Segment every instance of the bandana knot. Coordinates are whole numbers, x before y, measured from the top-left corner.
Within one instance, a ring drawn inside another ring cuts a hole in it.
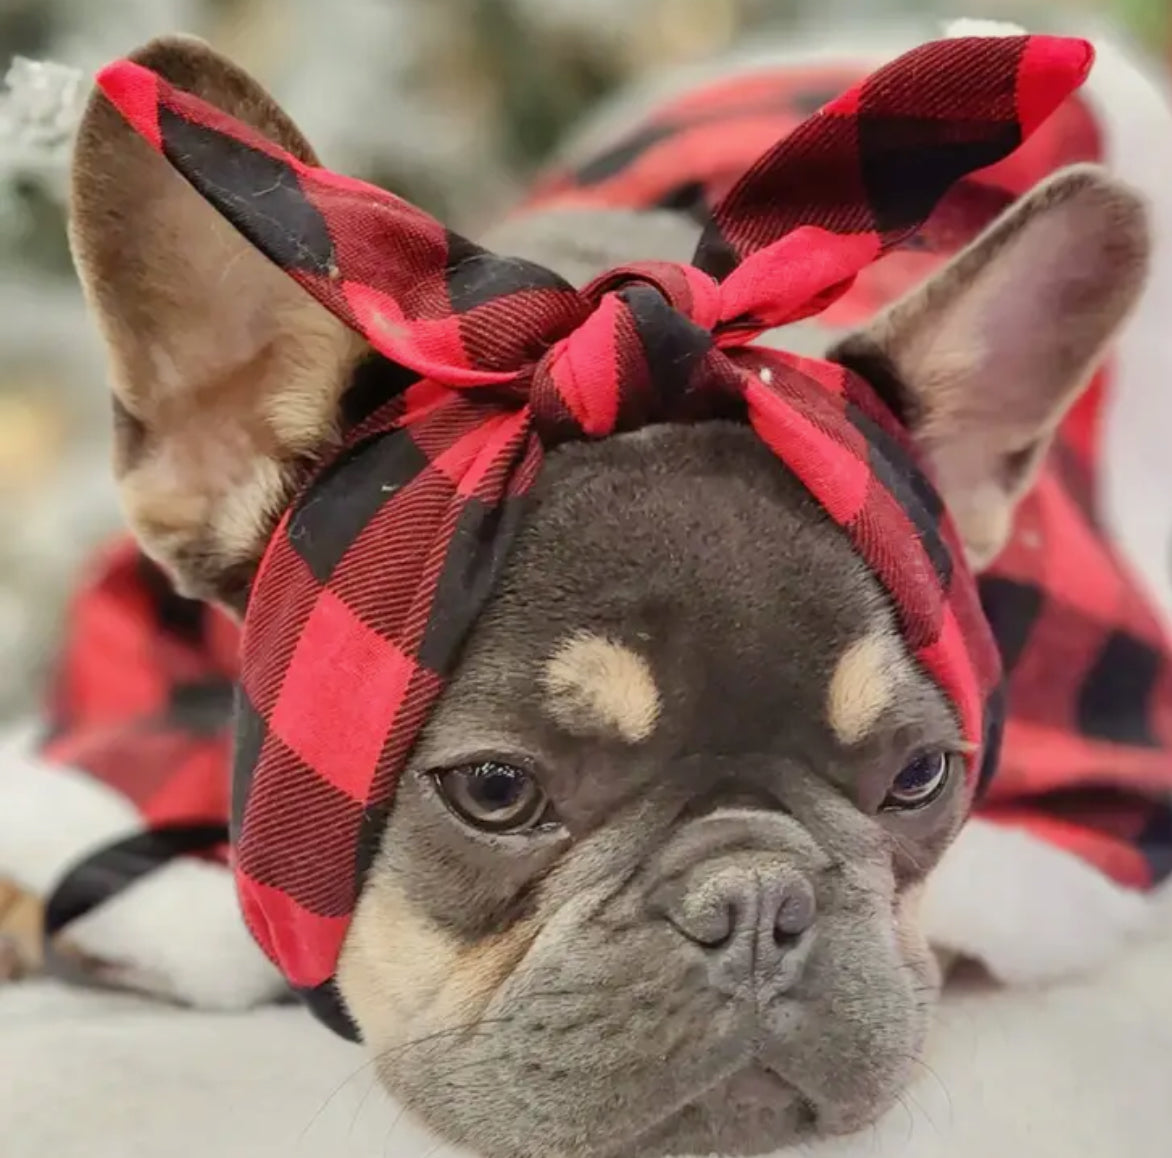
[[[724,300],[721,283],[709,273],[696,265],[667,262],[641,262],[622,266],[601,275],[584,288],[582,294],[588,301],[599,302],[608,294],[621,292],[632,287],[645,287],[654,290],[666,304],[700,329],[711,332],[716,331],[723,319]]]
[[[610,271],[583,289],[581,296],[589,311],[583,321],[550,347],[534,367],[528,393],[535,431],[547,447],[572,439],[599,438],[656,422],[688,421],[716,414],[736,377],[729,365],[714,373],[715,327],[719,324],[722,298],[720,284],[698,268],[668,263],[644,263]]]

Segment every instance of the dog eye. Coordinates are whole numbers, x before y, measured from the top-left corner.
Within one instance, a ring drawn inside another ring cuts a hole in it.
[[[497,833],[517,832],[531,829],[549,818],[549,802],[535,778],[526,770],[494,761],[485,761],[441,771],[434,774],[435,782],[442,798],[454,813],[469,824],[486,832]]]
[[[886,811],[912,810],[923,807],[935,800],[942,792],[947,784],[953,761],[948,753],[940,752],[929,752],[920,754],[906,764],[894,781],[881,808]]]

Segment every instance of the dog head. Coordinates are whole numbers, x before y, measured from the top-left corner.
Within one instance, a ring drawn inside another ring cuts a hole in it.
[[[546,458],[508,562],[412,755],[346,939],[337,984],[388,1089],[447,1138],[495,1158],[760,1152],[870,1123],[905,1087],[921,1049],[938,985],[933,960],[916,921],[917,891],[965,818],[964,741],[951,705],[906,647],[885,592],[826,513],[748,427],[715,421],[664,426],[556,449]],[[249,246],[99,99],[82,124],[74,172],[72,232],[80,272],[110,348],[122,492],[137,535],[187,591],[241,610],[272,528],[311,464],[335,447],[345,395],[372,364],[362,341]],[[1142,205],[1098,170],[1068,170],[1020,202],[944,271],[831,354],[869,379],[906,424],[978,567],[995,555],[1050,436],[1141,289],[1148,246]],[[309,145],[257,84],[198,43],[171,40],[150,45],[136,59],[312,161]]]

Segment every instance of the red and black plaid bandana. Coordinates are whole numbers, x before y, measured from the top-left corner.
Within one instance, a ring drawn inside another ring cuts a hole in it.
[[[741,415],[838,524],[888,592],[910,649],[950,698],[971,751],[969,784],[974,793],[996,760],[1001,716],[998,655],[953,528],[934,489],[913,460],[905,432],[863,380],[841,367],[753,346],[762,331],[818,313],[848,291],[859,272],[915,232],[958,179],[1007,157],[1085,79],[1093,52],[1083,40],[1024,37],[946,40],[915,49],[832,101],[765,153],[714,208],[691,265],[650,263],[617,268],[580,291],[539,265],[486,252],[387,191],[300,162],[254,131],[130,61],[104,69],[98,83],[127,121],[251,242],[382,355],[419,377],[397,396],[374,400],[280,521],[262,562],[245,617],[235,760],[233,828],[238,886],[246,919],[261,946],[319,1013],[338,1025],[332,976],[359,890],[409,754],[499,573],[545,449],[563,440],[603,437],[653,423]]]

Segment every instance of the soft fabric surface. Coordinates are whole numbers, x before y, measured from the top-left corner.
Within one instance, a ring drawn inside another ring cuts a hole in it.
[[[192,1013],[120,996],[81,993],[38,982],[0,990],[0,1150],[6,1158],[266,1158],[448,1158],[452,1155],[385,1101],[361,1052],[333,1037],[298,1007],[268,1008],[242,1015]],[[964,989],[950,999],[920,1081],[875,1131],[806,1151],[804,1158],[1069,1158],[1165,1158],[1172,1133],[1172,932],[1124,956],[1095,980],[1045,991]],[[1172,904],[1166,904],[1164,927],[1172,930]]]

